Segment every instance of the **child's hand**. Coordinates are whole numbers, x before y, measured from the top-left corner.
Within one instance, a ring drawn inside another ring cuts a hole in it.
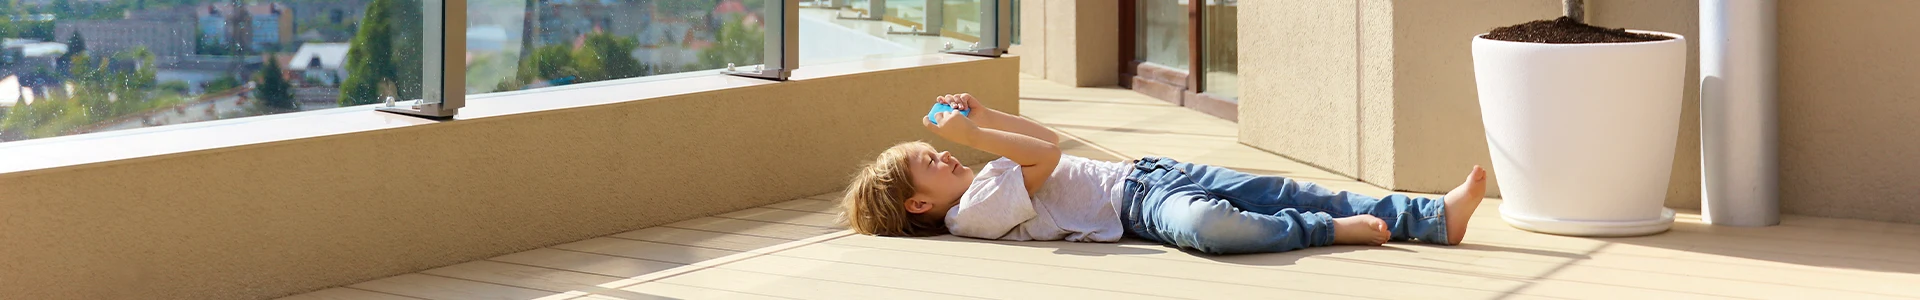
[[[929,130],[945,139],[965,145],[971,145],[971,135],[980,129],[968,118],[954,111],[935,113],[937,124],[925,118],[920,118],[924,126]]]
[[[975,108],[984,109],[989,109],[980,103],[976,98],[967,93],[961,93],[959,94],[950,94],[937,97],[936,102],[941,103],[945,103],[957,110],[966,110],[970,111]]]

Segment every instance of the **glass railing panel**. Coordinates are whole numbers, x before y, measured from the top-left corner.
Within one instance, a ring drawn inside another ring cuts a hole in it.
[[[1190,20],[1187,13],[1188,0],[1139,0],[1136,20],[1136,59],[1181,70],[1187,70],[1190,64],[1188,32]]]
[[[984,5],[982,0],[890,0],[877,2],[847,1],[846,6],[837,8],[808,8],[800,11],[800,59],[802,65],[938,53],[945,50],[966,50],[980,42],[991,39],[992,35],[983,35],[983,20],[992,20],[982,12],[993,5]],[[876,8],[888,12],[881,18],[861,18]]]
[[[469,94],[515,91],[615,80],[627,81],[661,79],[700,74],[714,74],[732,64],[739,68],[747,68],[764,63],[768,0],[470,0],[467,15],[469,26],[467,34],[468,59],[466,85]]]
[[[1201,82],[1201,92],[1229,99],[1238,99],[1237,56],[1237,14],[1238,0],[1207,0],[1203,9],[1202,45],[1203,51],[1201,69],[1204,73]]]
[[[418,0],[343,0],[268,2],[206,1],[16,1],[0,29],[5,51],[0,53],[0,142],[287,113],[379,102],[389,97],[405,100],[420,99],[422,71],[421,32],[440,29],[422,22],[423,3]]]

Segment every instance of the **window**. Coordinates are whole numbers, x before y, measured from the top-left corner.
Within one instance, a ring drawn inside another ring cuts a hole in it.
[[[1187,14],[1188,0],[1139,0],[1136,21],[1136,59],[1180,70],[1187,70],[1190,64],[1189,59],[1188,25],[1190,21]]]
[[[1021,2],[1018,0],[1012,0],[1009,9],[1011,13],[1009,21],[1011,27],[1010,34],[1011,44],[1016,45],[1021,44]]]
[[[763,63],[769,8],[770,0],[576,1],[518,0],[472,0],[468,11],[466,92],[470,94],[526,90],[594,82],[684,73],[713,74],[731,64],[738,68],[746,68]]]
[[[421,0],[346,0],[328,2],[344,11],[334,15],[364,15],[364,19],[347,19],[342,26],[315,26],[296,33],[281,27],[294,23],[288,6],[279,2],[252,2],[236,6],[230,1],[147,1],[137,6],[124,1],[22,1],[13,9],[52,13],[44,17],[18,18],[11,23],[16,30],[4,31],[5,63],[0,65],[0,142],[304,111],[376,102],[388,96],[418,100],[421,89],[420,33],[424,28]],[[379,54],[349,48],[371,49]]]
[[[991,20],[999,18],[992,9],[999,2],[995,0],[876,0],[876,2],[850,1],[846,7],[804,10],[800,12],[800,58],[803,64],[815,64],[954,51],[996,48],[993,35],[982,32],[995,25]],[[883,10],[879,18],[861,18],[872,15],[871,10]],[[1000,46],[998,51],[1004,52],[1004,46]]]
[[[605,81],[651,80],[676,76],[726,74],[782,80],[802,60],[815,63],[945,51],[994,56],[1004,53],[1008,0],[873,0],[799,13],[798,2],[774,0],[342,0],[273,2],[214,1],[160,1],[134,5],[124,1],[22,2],[27,11],[55,11],[51,14],[15,17],[0,55],[0,142],[371,104],[384,111],[437,118],[451,117],[464,103],[465,95],[534,90]]]
[[[1230,99],[1237,99],[1238,94],[1237,63],[1237,0],[1208,0],[1203,8],[1202,47],[1202,54],[1200,58],[1202,62],[1201,92]]]

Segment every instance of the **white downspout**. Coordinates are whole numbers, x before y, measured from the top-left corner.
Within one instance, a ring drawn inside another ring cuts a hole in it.
[[[1709,224],[1739,226],[1769,226],[1779,224],[1778,165],[1776,34],[1776,0],[1702,0],[1700,4],[1700,102],[1703,217]]]

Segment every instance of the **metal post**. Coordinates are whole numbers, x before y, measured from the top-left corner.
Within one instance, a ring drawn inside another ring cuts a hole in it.
[[[981,0],[981,36],[979,42],[963,50],[946,51],[947,53],[993,57],[998,57],[1004,55],[1010,47],[1012,12],[1011,0]]]
[[[783,81],[787,80],[793,70],[798,68],[798,4],[798,0],[780,0],[768,2],[765,22],[766,36],[764,45],[763,64],[753,71],[735,70],[729,64],[729,70],[723,72],[723,74]]]
[[[941,0],[927,0],[925,4],[925,13],[921,26],[912,30],[902,31],[894,30],[890,25],[887,33],[892,34],[903,34],[933,36],[940,36],[942,24],[944,20],[944,5]]]
[[[868,0],[868,6],[865,12],[860,15],[852,16],[838,14],[835,16],[841,19],[866,20],[884,20],[884,16],[886,12],[885,0]]]
[[[935,36],[940,36],[944,21],[944,1],[940,0],[926,0],[925,9],[925,13],[923,25],[923,32]]]
[[[466,45],[466,0],[432,0],[423,2],[423,24],[405,24],[431,27],[422,31],[422,99],[409,106],[395,106],[391,103],[376,109],[380,111],[437,119],[451,119],[465,103]]]
[[[1779,224],[1777,132],[1776,2],[1772,0],[1709,0],[1700,2],[1700,103],[1703,217],[1710,225],[1767,226]]]
[[[804,8],[836,9],[839,9],[849,7],[847,1],[849,0],[808,0],[806,1],[814,4]]]

